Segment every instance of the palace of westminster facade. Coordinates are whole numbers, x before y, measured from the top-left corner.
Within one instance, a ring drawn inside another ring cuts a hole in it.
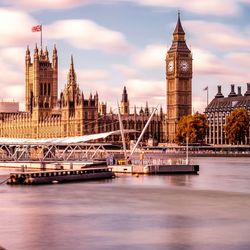
[[[88,99],[80,89],[77,80],[72,56],[68,73],[67,82],[63,91],[58,95],[58,58],[56,46],[54,47],[51,62],[47,48],[44,51],[36,46],[34,50],[33,61],[31,59],[31,55],[28,47],[26,51],[25,62],[25,112],[11,109],[0,112],[0,137],[25,138],[50,138],[79,136],[89,134],[100,133],[119,130],[119,123],[118,114],[111,111],[107,113],[107,107],[105,103],[99,101],[98,94],[90,94]],[[185,35],[180,18],[180,14],[178,15],[177,23],[173,34],[172,44],[166,55],[166,114],[163,113],[162,106],[153,117],[144,135],[143,141],[151,138],[161,143],[174,142],[178,123],[181,117],[192,113],[192,54],[186,43]],[[225,133],[224,126],[226,122],[226,116],[232,112],[236,107],[245,107],[250,113],[250,83],[248,83],[246,92],[243,95],[239,86],[237,94],[234,89],[234,85],[231,85],[231,90],[228,96],[224,96],[221,92],[221,86],[218,86],[218,92],[214,98],[208,105],[205,110],[205,114],[207,115],[208,127],[206,142],[210,144],[228,144]],[[129,129],[136,131],[127,135],[127,140],[134,140],[138,138],[139,134],[142,130],[150,117],[150,112],[147,102],[145,107],[139,110],[134,106],[131,110],[127,91],[124,87],[120,104],[120,111],[124,129]],[[121,140],[120,136],[115,135],[106,138],[107,141],[115,142]],[[250,144],[250,127],[249,134],[246,138],[245,143]],[[2,109],[3,103],[0,103],[0,110]]]
[[[0,137],[27,138],[51,138],[77,136],[88,134],[107,132],[119,129],[119,125],[118,114],[111,112],[107,112],[106,104],[99,101],[98,94],[90,94],[88,99],[80,89],[77,80],[72,56],[65,87],[58,97],[58,58],[56,46],[54,47],[51,62],[47,48],[44,51],[36,46],[34,50],[33,60],[31,60],[31,54],[28,47],[26,51],[25,64],[25,112],[11,112],[0,113]],[[167,114],[163,113],[162,108],[154,115],[148,128],[144,136],[144,141],[151,137],[159,142],[173,142],[175,137],[176,130],[178,122],[182,116],[191,114],[192,106],[192,54],[186,44],[185,37],[185,33],[182,27],[179,13],[178,19],[173,35],[172,45],[168,51],[166,57],[166,76],[167,86],[166,97],[167,101],[166,105]],[[139,111],[134,106],[134,111],[130,113],[128,94],[124,86],[120,107],[122,120],[125,129],[133,129],[139,132],[143,129],[150,116],[150,111],[147,105]],[[135,132],[129,135],[130,139],[136,139],[140,134]],[[119,140],[118,136],[106,139],[113,141]]]

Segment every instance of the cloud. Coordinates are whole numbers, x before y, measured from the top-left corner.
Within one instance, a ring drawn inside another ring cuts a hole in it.
[[[229,61],[233,66],[240,69],[241,70],[246,70],[247,73],[248,71],[250,75],[249,67],[250,69],[250,59],[249,61],[250,56],[250,52],[246,53],[240,52],[233,52],[235,53],[230,53],[225,56],[225,60]]]
[[[131,79],[127,80],[125,84],[127,88],[128,92],[129,98],[132,101],[131,104],[133,103],[137,105],[145,105],[145,102],[148,101],[150,105],[154,105],[165,102],[165,91],[166,93],[165,87],[166,85],[164,80],[162,81],[152,80],[138,79],[140,78],[136,79]]]
[[[21,46],[25,45],[33,41],[35,41],[36,36],[31,32],[31,28],[36,22],[32,17],[25,13],[20,11],[7,9],[3,8],[0,8],[1,23],[0,28],[0,48],[2,47]]]
[[[163,64],[164,66],[167,51],[167,47],[162,45],[156,44],[151,44],[149,45],[148,45],[143,49],[137,52],[132,58],[132,63],[134,63],[138,66],[145,68],[157,68],[162,67]]]
[[[96,1],[90,0],[38,0],[34,1],[26,0],[21,0],[15,1],[3,0],[3,3],[8,6],[12,6],[28,10],[50,9],[56,9],[73,8],[81,5],[85,5],[90,3],[94,3]]]
[[[225,65],[223,58],[217,56],[211,52],[200,48],[194,48],[192,49],[193,57],[193,70],[194,74],[211,75],[225,75],[234,73],[238,73],[234,70],[233,70]]]
[[[128,0],[131,2],[146,6],[160,7],[167,8],[174,8],[176,9],[181,7],[182,9],[195,13],[202,14],[215,15],[219,16],[224,15],[234,15],[240,12],[240,3],[243,1],[237,0],[231,0],[223,1],[214,0],[204,1],[191,0],[187,1],[181,0]],[[247,0],[245,0],[246,3]]]
[[[117,72],[121,74],[124,79],[135,78],[140,77],[141,75],[141,74],[138,70],[131,66],[129,66],[122,64],[114,64],[113,67]]]
[[[202,14],[221,16],[222,15],[235,15],[240,13],[241,7],[241,3],[249,3],[249,0],[227,0],[225,5],[225,1],[212,0],[206,1],[188,0],[190,1],[178,0],[116,0],[105,0],[101,1],[95,0],[39,0],[34,1],[26,0],[11,1],[7,0],[2,0],[5,5],[24,9],[32,11],[32,10],[51,9],[64,9],[75,8],[79,6],[98,4],[113,4],[125,2],[129,2],[137,4],[142,6],[146,6],[166,8],[172,8],[176,9],[182,7],[183,10],[188,11],[193,13]]]
[[[250,40],[246,30],[244,30],[243,26],[240,30],[237,26],[223,24],[215,22],[203,21],[191,20],[193,21],[184,21],[183,23],[186,31],[187,29],[189,34],[191,34],[191,42],[195,44],[202,44],[203,47],[213,48],[218,50],[219,49],[223,51],[235,49],[239,50],[248,49],[249,47]]]
[[[0,49],[0,67],[1,71],[0,78],[1,87],[0,98],[3,100],[8,101],[13,100],[21,102],[24,101],[25,84],[24,73],[24,49],[17,47],[14,48]],[[22,104],[21,107],[23,106]]]
[[[60,20],[51,24],[47,25],[43,27],[47,40],[64,40],[76,48],[85,49],[94,49],[112,52],[126,52],[130,49],[126,39],[122,33],[105,28],[90,20],[78,20],[75,19],[71,20]],[[0,9],[1,22],[5,24],[0,26],[0,47],[10,47],[23,46],[27,44],[34,43],[40,39],[40,32],[32,33],[30,28],[39,23],[29,15],[21,11],[11,9],[1,8]]]
[[[80,85],[89,84],[87,85],[93,86],[94,83],[97,83],[107,81],[109,78],[109,72],[99,69],[87,69],[89,70],[78,69],[76,68],[75,70],[77,78],[77,83]],[[67,69],[61,69],[63,70],[59,70],[60,80],[61,78],[64,86],[67,82],[67,75],[69,70]],[[92,91],[94,90],[96,89],[92,89]]]
[[[92,21],[88,20],[81,20],[74,19],[70,20],[62,20],[58,21],[46,26],[46,33],[50,39],[65,40],[72,45],[80,49],[94,49],[103,50],[111,52],[125,52],[129,50],[129,46],[123,34],[119,32],[111,30],[99,25]]]

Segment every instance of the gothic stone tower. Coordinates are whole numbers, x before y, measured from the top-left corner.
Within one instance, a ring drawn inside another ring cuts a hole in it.
[[[185,33],[182,27],[180,19],[180,13],[178,13],[178,18],[176,27],[173,34],[173,39],[171,48],[168,51],[166,57],[166,67],[167,89],[167,121],[167,133],[166,137],[168,142],[173,142],[175,138],[176,133],[177,125],[181,117],[185,115],[190,115],[192,111],[192,54],[186,44],[185,37]]]
[[[31,62],[30,51],[28,47],[26,51],[25,66],[26,77],[25,78],[25,104],[26,112],[31,112],[34,116],[35,114],[42,115],[49,115],[51,111],[56,105],[58,97],[57,98],[58,84],[58,63],[57,52],[56,47],[54,47],[52,59],[52,62],[50,62],[47,47],[44,52],[41,48],[38,52],[37,45],[34,50],[34,56],[33,63]]]
[[[129,103],[127,91],[125,85],[124,87],[122,96],[121,105],[121,114],[124,115],[129,115]]]

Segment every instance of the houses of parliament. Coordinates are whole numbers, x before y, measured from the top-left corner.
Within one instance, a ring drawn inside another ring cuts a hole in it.
[[[72,57],[70,63],[66,83],[63,91],[58,94],[58,55],[56,47],[54,47],[51,60],[47,48],[44,50],[35,46],[33,56],[28,47],[26,51],[25,62],[25,112],[18,111],[14,112],[0,112],[0,137],[25,138],[48,138],[67,137],[106,132],[119,129],[119,123],[118,114],[111,111],[107,113],[107,107],[105,103],[100,101],[98,97],[98,93],[86,95],[79,87]],[[145,140],[152,138],[160,142],[170,142],[174,141],[177,124],[182,115],[191,114],[192,72],[192,55],[185,42],[185,34],[181,24],[180,17],[178,13],[178,19],[173,35],[172,45],[168,51],[166,57],[166,82],[167,80],[166,103],[167,112],[165,115],[162,108],[159,109],[152,119],[143,139]],[[148,120],[150,115],[150,111],[147,102],[145,106],[139,110],[134,106],[131,110],[126,86],[124,87],[120,104],[122,122],[125,129],[132,129],[137,132],[126,135],[131,139],[136,139]],[[120,140],[119,136],[112,136],[107,138],[108,141],[116,141]]]

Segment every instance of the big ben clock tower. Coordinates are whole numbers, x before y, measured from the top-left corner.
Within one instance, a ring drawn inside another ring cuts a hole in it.
[[[186,44],[185,37],[185,33],[182,27],[180,17],[180,13],[178,13],[178,18],[177,22],[176,27],[173,34],[173,39],[171,47],[168,51],[166,57],[166,67],[167,89],[167,94],[166,92],[167,100],[167,127],[167,133],[166,137],[168,142],[173,142],[175,138],[176,133],[177,125],[181,117],[185,115],[190,115],[192,112],[192,54]]]

